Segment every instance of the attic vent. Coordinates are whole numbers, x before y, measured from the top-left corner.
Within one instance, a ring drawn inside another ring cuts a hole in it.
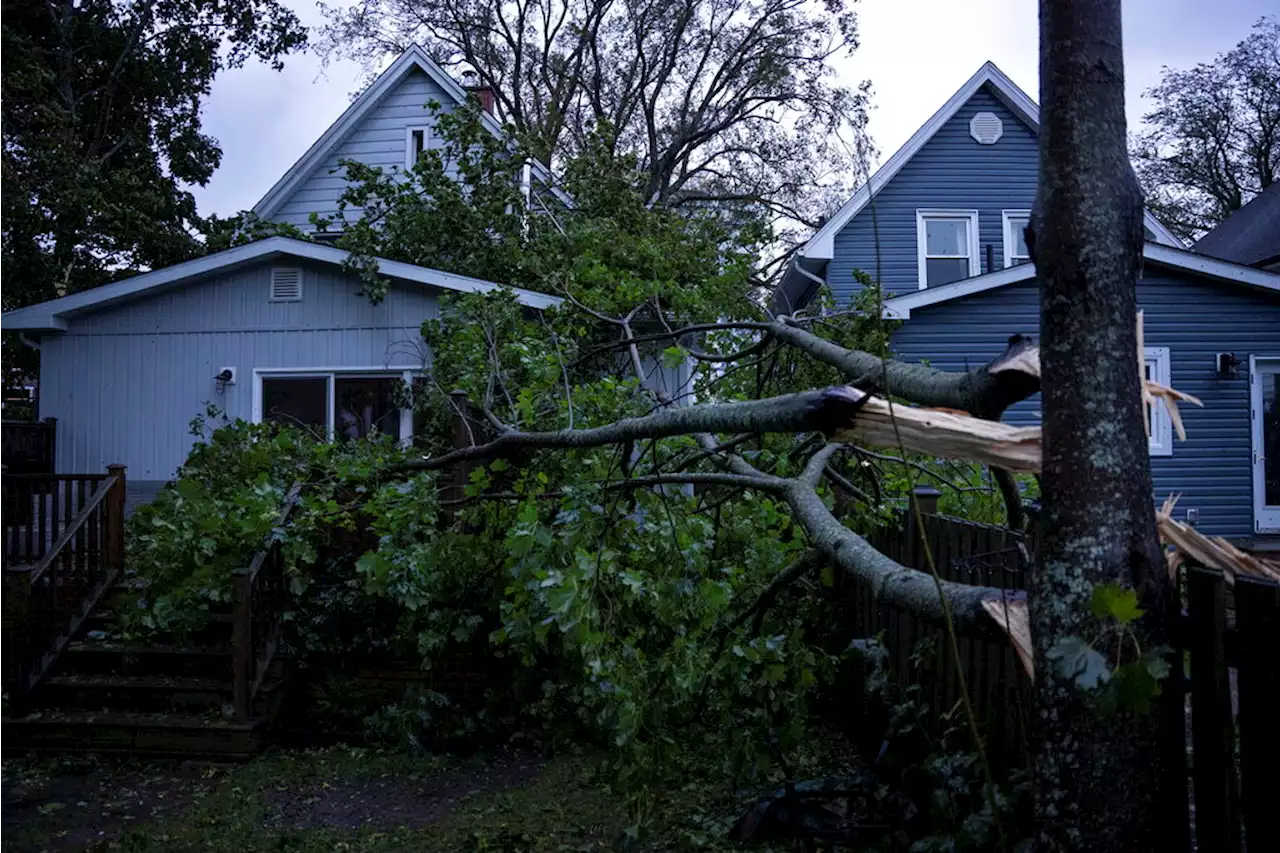
[[[270,301],[300,301],[302,297],[302,270],[297,268],[273,268],[271,272],[270,291]]]
[[[1001,120],[995,113],[985,111],[977,113],[970,121],[970,134],[979,144],[990,145],[996,143],[1003,135],[1003,125]]]

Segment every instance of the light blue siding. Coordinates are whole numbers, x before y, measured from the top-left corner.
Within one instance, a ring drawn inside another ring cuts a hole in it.
[[[1035,197],[1038,163],[1036,133],[984,87],[959,109],[874,198],[835,236],[832,261],[827,266],[827,283],[841,300],[847,298],[855,286],[851,271],[860,268],[877,277],[877,235],[879,243],[879,278],[886,294],[901,294],[918,290],[916,210],[923,208],[979,210],[979,244],[982,272],[987,272],[987,249],[990,245],[995,268],[1003,266],[1002,210],[1009,209],[1030,209]],[[980,111],[994,112],[1003,122],[1003,137],[993,145],[981,145],[970,136],[969,122]]]
[[[410,126],[435,125],[434,113],[426,107],[429,102],[436,101],[446,113],[454,102],[421,70],[414,68],[393,88],[337,146],[329,158],[313,170],[282,203],[272,218],[276,221],[307,228],[310,214],[330,217],[336,215],[338,199],[346,187],[345,171],[339,164],[340,160],[349,159],[387,170],[404,167],[406,155],[406,131]]]
[[[185,458],[193,440],[187,423],[212,402],[233,418],[251,418],[256,368],[374,368],[423,366],[427,357],[419,332],[422,321],[438,315],[435,294],[417,285],[393,284],[384,303],[374,306],[357,293],[359,283],[336,267],[287,263],[304,269],[303,299],[299,302],[268,302],[270,261],[123,305],[73,318],[68,332],[42,337],[40,415],[58,417],[57,464],[62,472],[92,472],[116,461],[127,464],[132,481],[167,480]],[[224,367],[236,367],[238,381],[219,395],[214,377]]]
[[[1172,386],[1202,399],[1205,408],[1181,407],[1189,439],[1174,442],[1173,456],[1151,457],[1157,503],[1173,493],[1180,493],[1179,513],[1192,508],[1200,510],[1200,529],[1209,534],[1246,537],[1253,532],[1250,421],[1247,366],[1237,379],[1218,379],[1215,367],[1216,352],[1233,352],[1247,365],[1249,355],[1280,355],[1280,296],[1239,286],[1211,282],[1149,266],[1138,286],[1139,307],[1144,310],[1145,344],[1170,347]],[[895,354],[909,361],[926,361],[942,369],[963,370],[978,366],[1000,352],[1012,333],[1038,334],[1038,286],[1033,280],[912,311],[912,318],[893,334]],[[1005,420],[1021,424],[1038,423],[1038,407],[1033,400],[1012,409]]]

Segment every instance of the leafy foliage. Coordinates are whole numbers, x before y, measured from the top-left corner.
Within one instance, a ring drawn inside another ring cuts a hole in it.
[[[1142,648],[1136,626],[1143,614],[1135,590],[1113,583],[1094,586],[1090,611],[1103,627],[1091,641],[1075,635],[1064,637],[1048,650],[1047,657],[1058,675],[1073,682],[1079,689],[1092,697],[1100,713],[1113,714],[1122,709],[1141,714],[1150,712],[1151,701],[1161,694],[1161,681],[1170,674],[1169,647],[1161,645]],[[1096,647],[1106,640],[1116,649],[1114,665]]]
[[[218,142],[201,131],[200,109],[217,74],[256,58],[279,67],[283,57],[305,45],[306,36],[295,15],[276,0],[50,0],[6,5],[1,29],[4,58],[0,100],[3,104],[3,238],[0,244],[4,307],[6,311],[189,259],[202,251],[195,235],[202,227],[188,185],[204,185],[220,162]],[[5,339],[5,370],[34,370],[34,352]]]

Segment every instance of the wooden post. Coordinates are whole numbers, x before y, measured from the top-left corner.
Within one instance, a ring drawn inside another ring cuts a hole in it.
[[[46,445],[47,449],[46,453],[47,459],[47,473],[51,474],[56,473],[56,437],[57,417],[46,417],[43,422],[47,425]]]
[[[927,485],[915,486],[912,492],[912,500],[918,505],[921,516],[936,515],[941,491],[934,487]]]
[[[1276,729],[1274,717],[1280,704],[1280,660],[1275,652],[1280,646],[1280,586],[1264,579],[1238,574],[1234,589],[1237,626],[1242,648],[1237,670],[1239,703],[1241,806],[1248,850],[1280,849],[1280,829],[1272,811],[1276,772],[1280,764],[1280,733]]]
[[[246,724],[250,721],[251,709],[251,698],[250,693],[252,680],[251,663],[254,652],[252,646],[252,580],[247,570],[240,569],[233,574],[232,669],[235,719],[237,723]]]
[[[1234,807],[1233,726],[1225,644],[1227,630],[1224,574],[1218,570],[1192,567],[1187,570],[1187,584],[1189,619],[1188,644],[1191,669],[1193,763],[1193,788],[1196,807],[1196,834],[1199,850],[1232,853],[1239,850],[1240,834]]]
[[[126,466],[118,463],[107,466],[108,475],[115,478],[111,493],[106,497],[107,540],[104,544],[108,567],[117,571],[123,571],[125,552],[125,511],[127,492]]]

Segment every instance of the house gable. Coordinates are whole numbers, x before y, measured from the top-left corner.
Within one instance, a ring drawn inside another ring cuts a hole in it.
[[[833,255],[827,267],[826,282],[841,302],[855,291],[854,269],[863,269],[881,282],[887,296],[918,290],[917,209],[977,210],[979,269],[984,273],[1003,266],[1002,210],[1029,210],[1035,198],[1038,166],[1038,144],[1034,130],[999,99],[987,84],[974,93],[876,194],[874,200],[852,217],[833,237]],[[1002,135],[994,144],[982,144],[971,136],[970,125],[975,116],[988,112],[1001,121]]]
[[[340,138],[332,143],[318,163],[311,167],[304,176],[268,204],[261,204],[255,212],[274,221],[311,231],[310,218],[312,212],[323,218],[334,218],[338,211],[338,200],[348,185],[342,160],[352,160],[387,171],[404,170],[407,157],[408,132],[410,128],[425,127],[433,131],[438,113],[428,108],[431,101],[439,104],[441,113],[448,113],[458,103],[419,67],[413,66]],[[348,210],[347,216],[358,215],[358,211]]]
[[[795,311],[809,302],[820,283],[826,283],[843,299],[856,290],[851,271],[861,269],[880,279],[890,295],[920,288],[916,211],[924,209],[956,211],[979,220],[978,234],[969,236],[978,256],[970,260],[971,276],[1004,266],[1004,211],[1028,211],[1034,202],[1038,155],[1035,142],[1039,123],[1038,106],[991,62],[985,63],[807,242],[784,273],[774,300],[779,311]],[[1148,212],[1143,219],[1147,238],[1165,245],[1181,247],[1181,242]]]
[[[311,230],[309,215],[333,216],[346,182],[338,160],[349,159],[384,168],[403,168],[407,158],[410,128],[433,128],[435,113],[426,106],[433,101],[439,103],[441,112],[447,112],[466,100],[468,92],[418,46],[414,44],[390,65],[350,106],[280,179],[252,209],[259,217]],[[572,199],[556,187],[550,171],[540,162],[528,163],[532,181],[540,192],[548,193],[561,204],[572,207]],[[484,112],[480,118],[486,129],[496,137],[505,137],[505,131],[496,117]]]

